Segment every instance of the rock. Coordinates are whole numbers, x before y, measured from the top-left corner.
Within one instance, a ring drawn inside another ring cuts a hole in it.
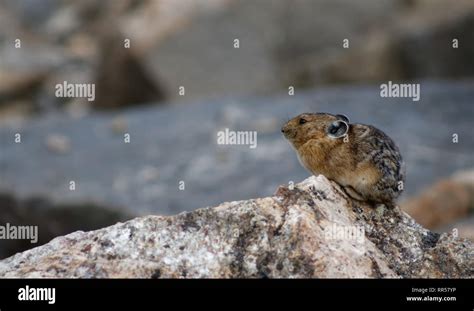
[[[17,98],[22,96],[23,94],[27,94],[32,92],[39,87],[44,78],[44,73],[29,72],[17,73],[14,72],[0,71],[0,103],[4,103],[4,102],[13,98]]]
[[[231,94],[266,94],[287,88],[291,85],[299,87],[308,87],[330,82],[326,78],[325,68],[346,54],[346,50],[342,48],[342,40],[349,37],[354,43],[358,40],[364,41],[366,36],[376,24],[387,22],[388,17],[393,14],[396,0],[380,0],[376,6],[366,0],[351,2],[343,0],[300,0],[290,4],[284,0],[261,1],[255,2],[235,1],[227,1],[227,5],[217,5],[213,11],[196,14],[180,27],[176,27],[167,36],[163,36],[147,49],[143,49],[144,63],[169,89],[168,98],[172,100],[182,99],[177,92],[179,86],[186,86],[186,99],[191,100]],[[122,29],[139,29],[128,26],[132,21],[146,23],[140,15],[130,20],[124,19]],[[356,62],[352,62],[350,66],[359,68],[352,71],[361,71]],[[234,39],[239,39],[239,48],[234,48]],[[149,27],[156,32],[160,31],[161,27]],[[161,23],[157,18],[155,24]]]
[[[70,140],[65,136],[57,134],[51,134],[47,137],[46,142],[46,144],[49,150],[52,152],[60,154],[65,154],[69,152],[71,148],[70,144]]]
[[[442,78],[472,77],[474,72],[472,27],[474,19],[474,6],[471,0],[460,0],[453,4],[451,0],[379,0],[375,6],[371,0],[348,1],[344,0],[300,0],[289,3],[285,0],[267,0],[256,3],[234,0],[210,0],[192,1],[148,0],[96,1],[46,0],[41,5],[31,0],[0,2],[0,40],[4,43],[0,49],[0,105],[13,105],[19,97],[28,98],[31,106],[41,112],[68,106],[68,100],[59,100],[54,96],[54,86],[64,81],[97,84],[98,98],[91,105],[97,108],[115,108],[143,103],[159,103],[227,96],[235,94],[268,94],[286,90],[290,84],[300,89],[338,83],[360,83],[437,77]],[[22,74],[26,79],[12,83],[3,78]],[[453,38],[459,39],[459,49],[451,48]],[[22,39],[22,48],[17,50],[14,46],[16,39]],[[180,85],[186,88],[186,97],[181,96],[178,91]],[[125,39],[130,39],[130,49],[123,48]],[[343,39],[349,39],[349,48],[343,48]],[[239,39],[239,48],[234,48],[234,39]],[[4,63],[14,65],[5,68]],[[19,72],[22,67],[28,72]]]
[[[470,212],[474,211],[474,171],[471,170],[457,174],[453,177],[437,182],[425,190],[420,194],[408,200],[402,204],[404,210],[418,221],[421,225],[430,229],[436,229],[453,223],[467,216]]]
[[[124,36],[118,29],[114,20],[121,17],[132,9],[133,3],[138,4],[138,1],[126,0],[118,4],[114,1],[65,1],[49,0],[42,4],[29,0],[9,1],[0,3],[0,40],[4,43],[0,49],[0,106],[10,106],[20,99],[26,98],[32,110],[47,112],[69,106],[71,99],[58,99],[55,95],[55,85],[67,81],[74,83],[97,83],[98,97],[91,105],[100,108],[119,107],[125,105],[134,105],[138,103],[157,102],[163,99],[163,95],[156,84],[160,81],[152,81],[143,66],[129,50],[124,48]],[[16,39],[21,40],[21,48],[15,48]]]
[[[179,100],[178,87],[185,86],[187,91],[186,98],[191,100],[240,93],[260,94],[274,92],[290,85],[305,88],[337,83],[354,83],[438,77],[458,78],[472,76],[474,72],[472,60],[472,21],[474,14],[474,2],[467,0],[458,1],[454,6],[450,0],[424,1],[383,0],[374,5],[372,1],[320,0],[298,0],[290,4],[284,0],[261,1],[257,4],[243,1],[223,1],[215,0],[213,10],[195,10],[194,14],[189,13],[191,5],[183,5],[181,17],[175,17],[170,24],[166,19],[143,18],[147,14],[132,14],[121,20],[120,27],[129,37],[136,38],[139,43],[142,60],[151,71],[167,88],[168,100]],[[163,2],[143,2],[141,10],[159,14]],[[453,37],[462,42],[458,49],[451,48]],[[233,39],[239,39],[240,46],[237,50],[233,46]],[[344,39],[349,40],[349,48],[343,48]],[[147,27],[152,29],[144,35],[142,29]]]
[[[474,277],[474,243],[445,234],[439,235],[426,230],[398,208],[383,211],[379,216],[372,206],[350,200],[338,185],[321,176],[311,177],[291,188],[280,187],[274,196],[250,200],[224,203],[216,207],[199,209],[195,211],[167,217],[159,216],[148,216],[135,219],[96,231],[86,232],[79,231],[53,240],[47,244],[0,261],[0,277],[102,278],[326,278],[465,278]]]
[[[452,232],[453,236],[458,236],[462,238],[468,239],[474,242],[474,215],[470,215],[459,219],[455,222],[436,228],[436,232]]]
[[[24,39],[20,50],[13,47],[13,40],[8,45],[6,44],[0,47],[0,56],[2,60],[0,63],[0,107],[9,105],[13,102],[19,100],[27,100],[34,109],[38,110],[44,103],[44,99],[50,107],[56,100],[54,97],[54,88],[47,90],[45,86],[45,82],[49,77],[56,66],[64,65],[66,61],[64,53],[58,49],[50,48],[45,44],[30,43],[30,46],[24,47],[26,43]]]
[[[38,240],[35,244],[23,239],[0,240],[0,259],[8,257],[14,254],[46,243],[57,236],[64,235],[79,230],[93,230],[114,224],[119,221],[123,221],[132,218],[130,214],[121,213],[114,209],[89,202],[83,202],[80,204],[55,204],[48,200],[37,196],[33,196],[27,199],[21,200],[16,199],[10,194],[0,192],[0,217],[1,221],[0,226],[6,226],[7,223],[11,225],[20,226],[38,226]]]
[[[434,22],[431,18],[422,25],[414,25],[411,23],[404,23],[394,43],[394,49],[399,60],[400,67],[403,68],[405,79],[416,79],[429,77],[434,78],[459,78],[472,76],[474,72],[474,61],[471,56],[474,52],[474,33],[472,30],[474,27],[474,5],[472,1],[463,13],[456,14],[450,11],[449,19],[441,18]],[[453,39],[458,40],[458,47],[453,49]],[[417,31],[406,31],[413,28],[417,28]],[[451,6],[448,7],[447,10],[451,10]],[[446,15],[446,11],[440,14]],[[419,20],[415,22],[419,24]]]
[[[159,102],[165,99],[165,94],[150,76],[137,57],[128,49],[123,48],[123,36],[116,34],[110,35],[109,33],[106,38],[101,40],[101,55],[99,59],[99,65],[96,69],[95,84],[96,84],[97,94],[94,104],[95,107],[103,109],[106,108],[114,108],[154,102]]]

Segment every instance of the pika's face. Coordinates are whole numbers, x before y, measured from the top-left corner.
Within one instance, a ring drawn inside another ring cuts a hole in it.
[[[321,143],[332,144],[336,144],[338,139],[342,139],[347,133],[349,129],[349,119],[343,115],[335,115],[324,113],[304,113],[293,118],[284,125],[281,130],[287,140],[297,149],[310,140],[315,140]]]

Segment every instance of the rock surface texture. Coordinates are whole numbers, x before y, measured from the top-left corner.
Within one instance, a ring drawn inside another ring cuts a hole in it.
[[[47,244],[18,254],[0,262],[0,277],[102,278],[248,278],[279,278],[283,277],[298,278],[318,277],[325,278],[345,278],[362,277],[375,278],[388,277],[457,278],[474,276],[474,244],[446,233],[440,235],[432,233],[419,225],[409,216],[398,208],[391,210],[372,207],[359,202],[352,201],[344,194],[339,186],[322,176],[309,178],[292,188],[280,187],[273,197],[225,203],[213,208],[205,208],[175,216],[150,216],[138,218],[106,228],[89,232],[79,231],[53,240]]]

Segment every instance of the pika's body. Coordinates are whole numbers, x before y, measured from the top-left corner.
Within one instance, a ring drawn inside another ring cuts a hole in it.
[[[390,207],[395,206],[395,200],[403,190],[404,176],[404,167],[402,157],[393,140],[380,130],[370,125],[358,124],[350,124],[348,118],[342,115],[334,115],[326,113],[304,113],[290,120],[282,128],[282,132],[296,151],[301,164],[314,175],[321,174],[341,185],[351,197],[358,200],[384,204]]]

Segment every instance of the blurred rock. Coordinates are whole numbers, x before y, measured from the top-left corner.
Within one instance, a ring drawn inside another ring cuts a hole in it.
[[[188,99],[246,93],[267,93],[285,89],[289,86],[308,87],[337,83],[355,83],[435,77],[457,78],[473,76],[472,43],[471,19],[474,14],[474,2],[462,0],[455,3],[445,0],[407,2],[395,0],[378,1],[376,6],[372,1],[322,0],[300,0],[289,3],[284,0],[254,2],[228,1],[228,5],[222,5],[211,13],[190,15],[188,23],[174,23],[165,37],[159,27],[153,27],[156,39],[143,40],[138,25],[144,25],[146,21],[137,15],[129,19],[124,19],[122,29],[129,29],[130,37],[142,39],[144,61],[165,86],[171,99],[180,99],[177,90],[179,86],[186,86]],[[452,38],[458,38],[462,44],[457,50],[451,48]],[[143,4],[151,10],[160,6],[157,2]],[[239,49],[233,48],[234,38],[241,40]],[[343,39],[349,39],[349,48],[343,48]],[[153,24],[160,25],[161,21],[157,20]]]
[[[122,221],[132,218],[129,214],[120,213],[116,210],[92,203],[72,204],[68,205],[54,204],[45,198],[37,197],[32,197],[22,200],[15,199],[11,194],[0,193],[0,211],[1,227],[7,224],[19,226],[38,226],[38,241],[34,244],[30,243],[30,240],[0,240],[0,258],[5,258],[17,253],[46,243],[58,236],[67,234],[77,230],[93,230],[116,223],[118,221]]]
[[[407,32],[407,25],[400,30],[401,34],[394,48],[398,54],[400,66],[403,71],[405,79],[428,78],[460,78],[473,75],[474,71],[474,34],[474,2],[471,1],[471,9],[445,22],[441,21],[422,27],[418,27],[416,31],[411,31]],[[458,40],[458,48],[453,48],[453,39]]]
[[[92,114],[79,119],[64,114],[54,114],[21,123],[0,123],[0,188],[20,198],[28,198],[34,195],[40,195],[56,203],[80,204],[86,200],[128,211],[132,214],[174,214],[204,206],[215,205],[219,202],[267,196],[279,185],[305,178],[309,175],[301,166],[291,148],[282,136],[279,127],[291,117],[303,112],[323,111],[346,114],[352,121],[375,125],[392,137],[399,146],[407,164],[407,180],[405,186],[405,195],[412,196],[437,181],[460,171],[474,167],[472,126],[474,113],[474,84],[470,81],[451,83],[421,81],[421,100],[415,103],[408,99],[401,98],[381,99],[379,86],[367,87],[330,88],[307,92],[298,89],[295,96],[229,98],[197,103],[164,107],[139,107],[125,112]],[[257,148],[251,149],[247,146],[217,145],[217,132],[226,128],[233,130],[257,131],[258,139]],[[51,134],[67,136],[72,150],[65,154],[52,153],[44,143]],[[22,144],[14,143],[15,133],[22,133]],[[76,181],[76,191],[69,191],[70,180]],[[459,134],[459,143],[452,143],[453,132]],[[130,143],[125,142],[125,133],[130,134]]]
[[[308,178],[291,190],[280,186],[275,196],[251,200],[225,203],[213,208],[201,209],[171,217],[151,216],[140,218],[95,231],[87,232],[80,231],[55,239],[46,245],[16,255],[0,262],[0,277],[41,278],[397,278],[469,278],[474,276],[473,243],[447,234],[439,235],[426,230],[398,208],[384,211],[380,218],[372,207],[353,202],[345,195],[339,186],[322,176]]]
[[[443,226],[436,229],[437,232],[450,232],[454,235],[463,238],[468,239],[474,242],[474,215],[471,214],[466,217],[459,219],[452,223]]]
[[[422,225],[430,229],[435,229],[446,226],[466,217],[470,213],[474,212],[474,171],[469,171],[458,174],[451,178],[440,181],[431,186],[415,197],[411,198],[402,204],[402,208]]]
[[[3,0],[2,3],[3,9],[8,8],[17,16],[19,21],[25,26],[29,28],[34,29],[48,20],[51,16],[58,3],[58,0],[42,0],[41,4],[36,0]]]
[[[113,132],[119,134],[123,134],[127,131],[128,127],[127,122],[125,117],[124,117],[118,116],[120,117],[117,117],[111,121],[110,126]]]
[[[70,152],[71,147],[69,138],[65,136],[57,134],[49,134],[46,140],[46,144],[50,151],[60,154],[65,154],[69,152]]]
[[[165,99],[165,94],[159,87],[151,77],[146,69],[127,47],[125,49],[123,39],[115,35],[102,41],[101,53],[95,79],[97,93],[94,105],[97,108],[114,108],[161,101]]]
[[[35,91],[40,87],[42,82],[44,79],[45,74],[41,72],[12,72],[0,71],[0,104],[4,104],[7,100],[18,99],[27,96],[32,93],[35,94]]]
[[[9,45],[0,46],[0,107],[5,107],[19,101],[28,101],[32,111],[37,111],[42,109],[44,105],[53,106],[57,100],[54,97],[54,88],[46,91],[45,82],[57,67],[63,65],[66,61],[64,53],[61,50],[47,47],[43,44],[31,44],[27,47],[24,45],[28,44],[23,39],[22,44],[22,48],[16,49],[12,40]]]
[[[393,37],[384,30],[378,30],[371,33],[364,39],[365,44],[361,46],[353,47],[338,57],[325,62],[321,64],[316,57],[309,62],[320,65],[317,81],[321,84],[367,82],[377,82],[385,80],[401,80],[406,78],[402,61],[397,50],[397,43],[394,42]],[[315,83],[315,78],[309,78],[314,75],[304,74],[308,80],[309,85]],[[309,68],[313,67],[308,63]]]
[[[158,102],[163,99],[163,95],[153,80],[149,78],[141,63],[123,46],[124,37],[117,28],[115,20],[130,9],[133,3],[137,4],[141,1],[124,0],[119,5],[114,1],[86,1],[52,0],[40,5],[34,1],[22,0],[17,2],[9,1],[0,4],[0,17],[6,16],[12,21],[5,27],[0,27],[0,41],[4,41],[0,53],[0,83],[3,76],[13,78],[2,84],[0,91],[0,105],[11,105],[20,99],[27,98],[35,111],[50,111],[69,106],[70,102],[78,99],[59,99],[55,97],[55,85],[67,81],[71,83],[96,83],[98,87],[98,97],[92,105],[99,108],[118,107],[149,102]],[[21,48],[15,48],[15,39],[21,40]]]
[[[360,39],[373,27],[385,19],[394,11],[393,1],[389,0],[378,1],[376,6],[370,1],[321,0],[317,1],[302,0],[290,2],[282,0],[257,2],[237,1],[228,1],[229,5],[220,7],[211,14],[196,14],[191,21],[159,41],[151,48],[146,51],[144,60],[169,89],[170,99],[179,99],[178,90],[179,86],[185,86],[187,91],[186,97],[191,99],[232,94],[253,93],[268,93],[284,89],[291,85],[308,87],[324,82],[325,75],[322,71],[328,62],[333,62],[346,52],[341,46],[343,38]],[[239,39],[240,48],[234,48],[234,39]]]
[[[0,3],[0,76],[17,75],[21,68],[26,68],[25,77],[37,77],[38,72],[42,74],[39,81],[32,78],[22,79],[25,83],[32,80],[39,89],[12,87],[9,93],[19,91],[36,110],[46,111],[68,105],[68,101],[55,99],[53,91],[55,84],[66,80],[81,83],[97,83],[98,98],[92,105],[98,108],[115,108],[143,103],[168,102],[247,94],[267,94],[287,90],[289,84],[300,89],[336,83],[357,83],[426,78],[457,78],[474,76],[473,43],[474,2],[470,0],[380,0],[375,4],[370,0],[351,1],[347,0],[265,0],[254,2],[235,0],[151,0],[95,1],[49,0],[40,5],[31,0],[10,1]],[[10,105],[20,98],[4,98],[0,90],[0,105]],[[15,38],[21,38],[23,43],[22,52],[12,48]],[[459,49],[452,49],[453,38],[459,39]],[[186,96],[180,96],[177,89],[181,86],[185,86]],[[124,49],[124,39],[130,39],[130,49]],[[343,48],[343,39],[349,39],[349,48]],[[239,48],[234,48],[234,39],[239,39]],[[6,70],[3,62],[15,64]]]
[[[453,225],[453,228],[457,229],[458,234],[460,237],[468,239],[474,242],[474,222],[472,218],[467,221],[461,222],[463,223],[458,223]]]

